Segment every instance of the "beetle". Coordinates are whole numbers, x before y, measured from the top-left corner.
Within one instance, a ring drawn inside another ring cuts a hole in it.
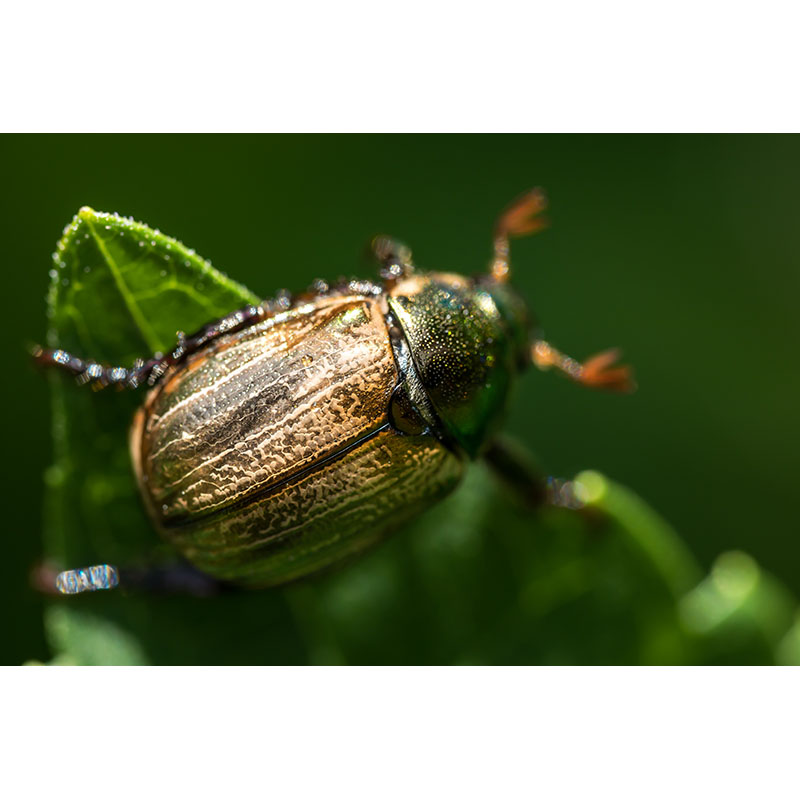
[[[272,300],[245,307],[205,326],[191,337],[179,333],[176,349],[126,367],[111,367],[58,350],[36,350],[38,363],[59,368],[96,387],[150,388],[130,430],[130,450],[135,474],[147,511],[158,529],[195,567],[216,580],[253,588],[274,586],[315,574],[355,557],[455,489],[469,461],[481,457],[518,484],[521,467],[497,437],[508,395],[516,376],[529,365],[558,369],[579,384],[623,392],[634,389],[630,367],[617,364],[617,350],[605,351],[582,363],[562,354],[539,336],[527,306],[510,285],[509,238],[533,233],[544,227],[545,194],[536,188],[519,197],[499,218],[494,229],[494,254],[488,272],[474,277],[415,269],[409,249],[391,237],[377,236],[370,245],[379,266],[380,282],[352,280],[330,285],[321,279],[298,297],[284,292]],[[523,477],[535,502],[571,503],[563,487]]]

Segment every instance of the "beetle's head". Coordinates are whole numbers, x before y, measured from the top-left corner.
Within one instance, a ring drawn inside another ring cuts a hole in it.
[[[541,213],[547,205],[542,189],[533,189],[516,199],[497,220],[494,233],[494,257],[488,274],[471,279],[448,273],[413,274],[409,251],[404,254],[385,252],[382,257],[389,266],[388,303],[405,334],[419,378],[447,436],[472,458],[486,446],[499,425],[514,374],[531,361],[542,368],[555,367],[580,384],[614,391],[629,392],[636,388],[628,365],[613,365],[619,353],[615,350],[604,351],[582,364],[559,352],[542,339],[533,337],[532,320],[524,301],[509,284],[509,239],[534,233],[547,225]]]
[[[635,385],[630,366],[615,364],[619,351],[609,349],[581,363],[559,352],[544,340],[532,337],[532,321],[525,303],[509,284],[509,239],[538,232],[547,224],[541,215],[547,203],[543,191],[535,188],[519,197],[500,217],[495,226],[494,257],[488,274],[472,279],[449,273],[414,274],[410,269],[399,269],[399,265],[410,267],[410,251],[397,262],[392,260],[394,254],[384,254],[392,282],[388,287],[388,303],[409,341],[411,356],[421,382],[447,436],[472,458],[487,445],[500,422],[514,374],[531,361],[541,368],[555,367],[573,380],[586,386],[620,392],[633,392]]]
[[[469,455],[474,457],[488,441],[500,422],[514,374],[528,361],[530,320],[525,303],[509,285],[489,276],[472,279],[449,273],[417,273],[397,283],[389,292],[388,304],[408,340],[413,361],[425,390],[448,435]]]

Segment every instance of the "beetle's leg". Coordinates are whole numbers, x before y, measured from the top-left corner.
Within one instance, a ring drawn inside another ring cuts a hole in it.
[[[120,568],[120,583],[122,587],[132,591],[150,594],[174,594],[201,597],[214,596],[236,589],[233,585],[217,580],[187,563],[181,562],[158,567],[136,568]]]
[[[578,509],[583,506],[575,496],[572,482],[559,479],[546,475],[537,468],[530,455],[513,442],[501,437],[494,440],[484,455],[488,464],[502,480],[521,500],[524,504],[533,509],[551,506]]]
[[[104,365],[91,359],[84,359],[60,349],[44,349],[37,345],[32,350],[32,355],[35,362],[41,366],[56,368],[71,374],[82,384],[89,384],[96,388],[102,388],[111,385],[121,388],[133,389],[145,381],[162,357],[158,354],[148,361],[137,360],[131,368]]]
[[[582,363],[560,352],[547,342],[540,339],[533,342],[531,349],[531,361],[541,369],[556,368],[574,381],[588,387],[623,393],[629,393],[635,390],[636,386],[630,365],[614,365],[621,353],[618,349],[605,350],[591,357]]]
[[[188,337],[182,332],[178,332],[178,343],[173,351],[157,359],[157,363],[150,368],[147,379],[148,385],[153,386],[169,368],[178,364],[210,343],[224,335],[238,332],[256,324],[278,310],[290,307],[292,298],[285,292],[285,298],[282,294],[274,301],[257,305],[249,305],[207,324],[194,334]]]
[[[276,300],[256,306],[249,305],[206,325],[193,335],[188,337],[180,331],[175,349],[165,355],[158,353],[146,361],[140,359],[135,362],[133,367],[108,366],[91,359],[83,359],[60,349],[52,350],[35,346],[32,353],[34,360],[40,365],[57,368],[70,373],[82,384],[89,384],[98,389],[111,385],[121,388],[134,389],[143,384],[153,386],[168,369],[223,335],[237,332],[253,325],[275,312],[292,303],[281,295]]]
[[[490,269],[491,276],[498,282],[507,282],[510,271],[509,241],[511,237],[519,237],[535,233],[547,226],[547,220],[539,215],[547,206],[546,196],[542,188],[534,188],[518,198],[501,214],[496,223],[494,233],[494,256]]]
[[[126,591],[149,594],[166,595],[187,595],[197,597],[213,596],[238,588],[211,577],[189,564],[182,562],[163,566],[119,568],[106,564],[61,572],[49,565],[41,564],[34,568],[31,577],[32,586],[42,593],[52,595],[80,593],[120,587]]]
[[[412,254],[410,248],[398,240],[384,235],[377,235],[369,243],[370,254],[378,261],[380,268],[380,275],[389,289],[399,280],[413,273]]]

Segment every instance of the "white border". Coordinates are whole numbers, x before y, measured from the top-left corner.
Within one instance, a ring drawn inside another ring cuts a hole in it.
[[[145,1],[120,4],[87,0],[79,5],[16,4],[4,10],[0,27],[1,130],[14,131],[797,131],[796,22],[791,4],[588,2],[401,3],[205,4]],[[287,797],[345,794],[349,797],[649,797],[797,797],[796,726],[800,710],[797,669],[247,669],[5,669],[0,680],[3,797],[165,797],[249,795]]]
[[[797,668],[232,668],[51,668],[4,669],[0,683],[4,763],[0,778],[3,797],[247,797],[452,798],[566,797],[617,798],[797,798],[797,720],[800,716]]]
[[[562,0],[558,3],[500,0],[490,3],[407,0],[403,3],[357,2],[252,3],[230,0],[224,4],[168,0],[113,3],[85,0],[80,5],[32,2],[4,7],[0,29],[1,131],[268,131],[272,132],[427,131],[601,132],[630,131],[798,131],[800,118],[796,97],[796,5],[765,0],[758,4],[701,0],[643,3],[639,0]]]

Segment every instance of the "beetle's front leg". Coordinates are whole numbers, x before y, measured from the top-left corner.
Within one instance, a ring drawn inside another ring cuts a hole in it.
[[[517,495],[522,503],[532,509],[539,509],[546,506],[551,506],[575,509],[582,508],[582,503],[575,497],[573,482],[560,479],[545,475],[538,467],[527,452],[518,445],[503,437],[494,440],[484,454],[485,460],[502,481]]]
[[[531,345],[531,362],[542,370],[555,368],[575,382],[591,388],[623,393],[630,393],[637,389],[631,366],[615,364],[621,352],[615,348],[598,353],[582,363],[562,353],[543,339],[536,339]]]

